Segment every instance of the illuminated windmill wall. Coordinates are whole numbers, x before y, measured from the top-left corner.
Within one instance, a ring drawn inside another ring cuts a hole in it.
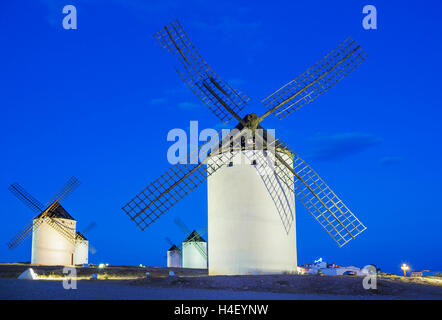
[[[188,155],[186,162],[172,167],[123,207],[132,220],[143,230],[153,223],[180,200],[208,179],[208,208],[209,274],[281,273],[296,271],[296,237],[294,195],[301,202],[338,245],[343,246],[367,229],[309,165],[304,162],[279,136],[273,137],[259,124],[270,114],[282,119],[317,98],[340,81],[367,58],[365,52],[349,37],[315,65],[262,101],[267,111],[260,116],[252,112],[243,117],[239,115],[250,99],[232,88],[215,74],[199,54],[179,23],[175,21],[164,28],[155,35],[161,46],[178,58],[181,67],[177,71],[187,85],[222,122],[226,123],[234,117],[239,123],[229,135],[219,133]],[[238,167],[233,160],[237,157],[249,159]],[[199,158],[198,164],[192,161]]]

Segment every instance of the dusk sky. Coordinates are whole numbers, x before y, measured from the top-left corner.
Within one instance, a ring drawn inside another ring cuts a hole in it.
[[[189,131],[190,121],[199,121],[199,128],[222,128],[221,123],[182,81],[174,69],[178,61],[159,46],[153,35],[167,24],[178,19],[201,55],[220,77],[253,99],[240,115],[252,112],[261,114],[266,110],[260,101],[310,67],[350,35],[370,57],[340,83],[314,101],[282,120],[270,115],[261,125],[272,129],[296,152],[307,161],[367,227],[366,231],[341,249],[335,243],[299,202],[296,213],[298,252],[298,264],[309,263],[320,257],[329,262],[360,267],[373,263],[386,272],[401,273],[400,264],[406,262],[415,270],[425,269],[442,271],[441,140],[442,101],[441,97],[442,51],[441,1],[427,1],[418,5],[413,1],[188,1],[97,0],[60,1],[56,0],[1,1],[0,8],[0,108],[0,144],[2,152],[0,165],[0,262],[31,261],[31,239],[12,252],[5,244],[33,218],[34,214],[8,191],[8,186],[16,181],[45,204],[70,176],[75,176],[83,183],[62,205],[78,221],[77,230],[82,231],[93,221],[97,225],[86,235],[97,252],[88,258],[91,263],[166,266],[167,237],[178,243],[187,237],[173,221],[177,216],[193,230],[207,227],[207,188],[205,183],[181,201],[154,224],[142,232],[120,208],[169,168],[167,132],[176,127]],[[78,15],[78,30],[64,30],[62,8],[68,4],[76,5]],[[364,30],[362,8],[368,4],[375,5],[378,13],[377,30]],[[231,128],[237,124],[232,120],[226,127]]]

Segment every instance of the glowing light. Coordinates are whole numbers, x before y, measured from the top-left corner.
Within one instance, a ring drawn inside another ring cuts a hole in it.
[[[410,268],[407,264],[403,263],[401,266],[401,270],[402,269],[404,273],[404,277],[406,277],[406,271],[410,269]]]
[[[105,264],[101,263],[98,265],[99,266],[97,267],[101,269],[105,267]]]

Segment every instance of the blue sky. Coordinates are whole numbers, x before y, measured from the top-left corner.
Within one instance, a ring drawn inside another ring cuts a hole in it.
[[[386,271],[398,273],[400,264],[407,261],[414,269],[442,270],[440,183],[442,179],[440,142],[441,134],[440,58],[442,51],[439,1],[428,1],[419,6],[410,1],[273,1],[267,2],[221,1],[152,2],[146,1],[100,0],[88,1],[20,1],[0,3],[0,37],[2,41],[0,83],[0,144],[3,155],[0,159],[0,213],[3,218],[0,231],[0,262],[30,261],[30,239],[14,252],[7,249],[6,242],[33,217],[31,212],[7,190],[8,185],[17,181],[42,202],[46,202],[71,175],[78,177],[83,183],[63,205],[77,219],[80,232],[93,221],[98,225],[87,234],[97,252],[89,258],[94,263],[164,265],[167,247],[166,236],[177,242],[186,237],[173,221],[177,216],[190,227],[198,229],[207,225],[207,197],[205,184],[184,199],[154,225],[142,233],[120,208],[169,167],[166,156],[170,143],[166,139],[169,130],[175,128],[188,129],[190,120],[198,120],[200,128],[221,127],[216,118],[183,83],[174,70],[176,61],[158,46],[153,34],[177,17],[203,57],[221,78],[253,98],[244,113],[265,111],[260,100],[300,74],[349,36],[353,37],[369,55],[368,59],[341,83],[313,102],[283,120],[269,117],[262,124],[267,128],[276,128],[276,133],[315,169],[369,229],[341,250],[301,206],[297,205],[298,263],[308,263],[319,257],[341,264],[363,266],[372,262]],[[374,3],[378,12],[378,30],[362,29],[362,6]],[[78,30],[64,30],[62,8],[67,4],[76,5],[78,13]]]

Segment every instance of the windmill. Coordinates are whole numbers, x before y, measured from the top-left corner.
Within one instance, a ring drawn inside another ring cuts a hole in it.
[[[77,230],[75,237],[75,244],[74,265],[84,265],[88,264],[88,253],[96,254],[96,249],[91,245],[90,245],[89,241],[86,237],[87,233],[95,227],[97,223],[92,222],[81,232]]]
[[[190,268],[207,269],[207,243],[202,237],[206,231],[205,228],[198,231],[195,230],[191,231],[179,218],[175,218],[174,221],[183,232],[187,235],[186,239],[182,243],[182,268]]]
[[[76,222],[60,204],[79,186],[80,182],[73,176],[66,183],[52,198],[46,205],[44,205],[27,192],[22,186],[17,183],[12,184],[8,189],[37,215],[32,221],[7,244],[10,249],[14,249],[24,242],[32,233],[33,237],[32,242],[32,252],[31,263],[45,265],[71,265],[74,263],[75,239],[76,235],[75,231],[76,227]]]
[[[195,230],[191,231],[184,222],[182,222],[179,218],[175,218],[174,222],[183,232],[186,236],[185,240],[177,246],[170,238],[166,237],[165,239],[169,244],[171,246],[167,252],[167,266],[170,267],[196,268],[203,269],[207,269],[207,242],[202,237],[207,231],[206,227],[197,231]]]
[[[167,267],[181,268],[182,264],[181,262],[182,258],[182,251],[170,238],[166,237],[165,240],[169,243],[170,247],[167,252]]]
[[[247,96],[235,90],[217,76],[201,57],[179,23],[174,21],[154,35],[161,46],[176,56],[181,64],[177,71],[187,85],[222,122],[226,123],[233,118],[240,122],[230,134],[219,133],[188,155],[187,160],[173,166],[122,208],[142,231],[153,223],[181,199],[207,180],[208,184],[208,200],[209,274],[244,274],[252,272],[275,273],[297,271],[294,196],[301,202],[338,245],[342,247],[366,229],[365,227],[310,166],[306,163],[278,137],[274,137],[259,124],[270,114],[282,119],[317,98],[341,80],[367,58],[366,54],[351,38],[347,39],[322,59],[302,74],[261,101],[268,110],[260,116],[252,112],[241,118],[238,113],[242,111],[249,101]],[[251,162],[240,165],[233,165],[239,157],[247,157]],[[261,151],[254,147],[258,144],[262,146]]]

